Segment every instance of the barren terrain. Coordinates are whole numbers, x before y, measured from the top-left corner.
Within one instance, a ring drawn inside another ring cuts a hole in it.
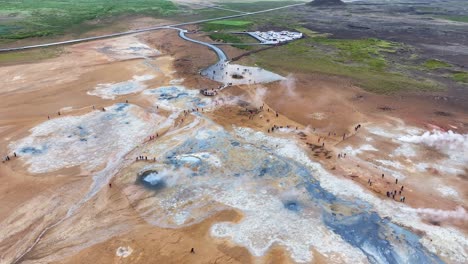
[[[468,259],[468,183],[468,115],[465,104],[450,99],[461,83],[440,91],[376,94],[364,89],[351,77],[320,72],[294,71],[287,67],[262,69],[254,68],[255,60],[268,53],[261,51],[234,62],[255,72],[254,83],[228,85],[213,97],[200,94],[199,89],[216,89],[224,84],[202,77],[200,72],[217,62],[216,54],[204,46],[181,39],[176,30],[164,30],[64,46],[50,58],[8,61],[0,65],[0,74],[4,81],[0,91],[0,147],[3,161],[0,165],[0,263],[466,263]],[[120,23],[137,28],[156,22],[151,18],[133,18]],[[230,59],[248,52],[230,46],[222,46]],[[206,34],[199,32],[188,36],[210,43]],[[345,38],[344,34],[328,27],[327,31]],[[190,26],[185,28],[195,33],[200,27]],[[265,52],[280,50],[287,46],[272,48]],[[299,16],[306,16],[305,11],[297,9]]]

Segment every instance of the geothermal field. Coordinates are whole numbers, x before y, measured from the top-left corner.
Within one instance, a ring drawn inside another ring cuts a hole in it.
[[[142,0],[137,0],[131,11],[84,20],[80,30],[71,26],[55,33],[17,37],[40,29],[26,31],[27,11],[18,14],[9,3],[0,14],[0,73],[2,77],[0,115],[0,263],[392,263],[468,263],[468,80],[463,79],[468,63],[468,22],[460,21],[468,11],[459,1],[435,1],[422,6],[421,1],[317,1],[313,3],[286,1],[156,1],[168,13],[149,14]],[[305,36],[275,45],[259,44],[244,32],[264,32],[274,37],[301,32]],[[399,24],[411,29],[412,37],[400,32]],[[326,22],[336,14],[336,23]]]

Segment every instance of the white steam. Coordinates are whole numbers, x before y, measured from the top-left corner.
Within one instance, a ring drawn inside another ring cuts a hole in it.
[[[256,89],[253,98],[253,102],[252,102],[255,107],[261,107],[267,94],[267,88],[262,86],[257,88]]]
[[[297,97],[298,95],[296,91],[296,81],[295,77],[291,74],[289,74],[286,78],[286,79],[281,81],[281,85],[285,92],[287,96],[292,97]]]
[[[448,155],[452,159],[461,162],[468,163],[468,134],[457,134],[452,131],[444,132],[435,130],[431,132],[426,132],[420,136],[416,135],[404,136],[400,137],[399,140],[405,142],[419,144],[423,144],[427,146],[435,148],[443,153]]]
[[[437,209],[425,208],[411,209],[413,210],[424,217],[429,218],[436,221],[453,220],[457,220],[468,221],[468,214],[464,208],[460,206],[454,210],[450,211]]]

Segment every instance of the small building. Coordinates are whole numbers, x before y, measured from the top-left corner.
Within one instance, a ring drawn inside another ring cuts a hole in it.
[[[265,32],[255,31],[257,32],[249,32],[247,33],[261,42],[261,43],[268,44],[276,44],[289,42],[303,37],[303,34],[299,32],[282,31],[280,32],[271,31]]]

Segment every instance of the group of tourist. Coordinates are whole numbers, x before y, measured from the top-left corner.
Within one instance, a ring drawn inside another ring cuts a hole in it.
[[[6,155],[2,161],[2,163],[6,162],[11,160],[10,156],[8,155]],[[13,154],[13,157],[17,157],[17,155],[15,151]]]
[[[145,156],[139,155],[141,156],[136,157],[136,161],[149,161],[153,160],[151,161],[156,162],[156,158],[154,157],[153,159],[149,159],[147,158],[149,157]]]
[[[395,190],[388,191],[386,192],[386,196],[389,198],[395,199],[395,198],[398,194],[400,197],[399,201],[401,202],[405,202],[406,198],[406,197],[402,195],[403,189],[404,191],[404,186],[402,185],[397,192],[396,188]],[[372,186],[373,181],[370,179],[369,178],[367,184],[370,186]],[[395,181],[395,185],[399,184],[398,183],[398,178],[396,178]],[[383,178],[384,180],[385,174],[382,173],[381,176],[382,180]]]

